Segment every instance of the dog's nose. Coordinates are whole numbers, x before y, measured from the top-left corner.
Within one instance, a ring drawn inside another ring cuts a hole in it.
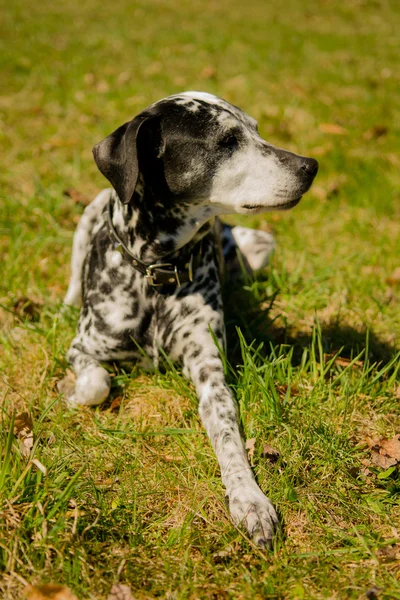
[[[316,160],[312,158],[304,158],[300,168],[307,176],[313,177],[317,174],[319,165],[318,164],[317,160]]]

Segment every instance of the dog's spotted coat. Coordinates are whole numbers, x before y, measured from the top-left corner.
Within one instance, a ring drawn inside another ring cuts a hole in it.
[[[274,508],[257,484],[249,464],[239,429],[236,404],[224,377],[222,361],[209,329],[223,348],[225,337],[220,277],[223,265],[228,272],[235,268],[238,249],[247,267],[257,270],[266,264],[275,243],[269,234],[240,227],[228,227],[219,222],[218,215],[230,213],[249,214],[269,209],[284,209],[295,205],[309,188],[318,168],[316,160],[298,156],[270,145],[258,135],[256,121],[237,108],[215,96],[198,92],[187,92],[158,101],[93,148],[96,163],[115,188],[100,193],[84,212],[74,238],[71,281],[65,300],[68,305],[82,305],[77,333],[67,356],[77,375],[75,392],[69,399],[70,403],[92,405],[102,403],[110,392],[110,376],[100,364],[105,361],[141,360],[144,352],[155,366],[162,352],[181,364],[185,375],[194,383],[199,401],[199,413],[216,453],[234,522],[244,524],[251,538],[261,546],[270,545],[278,520]],[[105,216],[110,201],[114,228],[133,256],[148,264],[178,260],[181,255],[189,256],[202,238],[202,254],[192,282],[155,287],[115,248],[106,227]]]

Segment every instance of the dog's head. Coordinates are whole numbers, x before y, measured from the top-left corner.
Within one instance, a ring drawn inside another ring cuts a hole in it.
[[[186,92],[163,99],[152,105],[94,147],[93,152],[98,168],[108,178],[123,203],[131,203],[141,173],[146,192],[159,202],[172,206],[178,203],[211,207],[210,214],[251,213],[274,209],[287,209],[295,206],[310,187],[318,169],[317,160],[297,155],[269,144],[259,136],[256,121],[238,108],[215,96],[200,92]]]

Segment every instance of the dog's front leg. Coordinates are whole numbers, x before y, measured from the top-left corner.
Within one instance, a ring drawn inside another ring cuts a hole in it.
[[[214,448],[221,470],[222,479],[227,491],[231,516],[236,524],[243,524],[254,542],[263,547],[270,547],[273,536],[278,527],[278,519],[273,505],[263,493],[257,484],[248,461],[246,452],[239,428],[236,403],[225,381],[222,362],[210,337],[210,344],[196,350],[185,361],[185,371],[195,384],[199,400],[199,413]]]

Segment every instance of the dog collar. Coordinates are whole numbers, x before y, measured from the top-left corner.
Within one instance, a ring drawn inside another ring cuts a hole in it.
[[[202,256],[202,240],[195,246],[189,257],[189,260],[184,263],[183,268],[178,268],[178,265],[173,262],[152,263],[148,265],[134,256],[119,237],[112,221],[112,203],[110,198],[108,204],[106,214],[106,221],[108,233],[113,243],[114,249],[122,254],[125,259],[132,264],[134,268],[143,274],[148,284],[154,287],[165,285],[176,285],[180,288],[182,284],[193,280],[193,275],[194,271],[200,264]]]

